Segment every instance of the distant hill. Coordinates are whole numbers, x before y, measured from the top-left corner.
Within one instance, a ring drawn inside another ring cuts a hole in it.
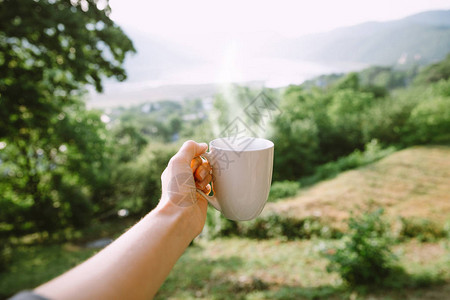
[[[132,40],[137,53],[127,58],[125,62],[125,66],[128,76],[127,82],[132,82],[144,80],[158,80],[163,70],[168,71],[180,68],[186,68],[203,62],[203,60],[193,53],[168,40],[158,37],[145,34],[136,30],[129,29],[124,31]]]
[[[138,53],[126,59],[125,67],[129,76],[127,81],[123,83],[107,80],[105,86],[105,93],[101,95],[92,92],[89,97],[92,105],[99,107],[135,104],[155,100],[210,96],[216,89],[217,81],[232,70],[237,77],[231,80],[244,84],[251,81],[265,82],[276,82],[275,87],[291,84],[298,84],[305,80],[321,74],[358,70],[373,65],[402,67],[413,64],[425,65],[442,60],[450,50],[450,10],[425,12],[399,20],[387,22],[371,22],[318,34],[291,39],[270,32],[250,33],[235,38],[228,34],[211,34],[201,40],[182,39],[175,41],[142,33],[136,30],[124,28],[134,43]],[[236,61],[232,64],[224,63],[224,55],[233,53],[230,40],[236,42]],[[196,93],[194,85],[198,85],[201,91]]]
[[[450,189],[449,185],[450,171],[450,146],[421,146],[407,149],[397,152],[373,164],[358,169],[345,172],[333,179],[324,181],[304,190],[295,198],[268,204],[263,213],[273,212],[297,218],[303,218],[309,216],[318,216],[338,227],[343,225],[341,221],[349,216],[350,211],[358,212],[371,201],[376,205],[384,208],[388,215],[395,217],[399,216],[424,218],[443,224],[450,219]]]
[[[349,27],[341,28],[325,33],[309,35],[296,39],[286,41],[272,47],[273,53],[285,57],[322,62],[332,62],[336,63],[353,62],[382,65],[409,64],[413,63],[426,64],[441,60],[450,52],[450,10],[444,11],[431,11],[418,14],[394,21],[384,22],[371,22]]]

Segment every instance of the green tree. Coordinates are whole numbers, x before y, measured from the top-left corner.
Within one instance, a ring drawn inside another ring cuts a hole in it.
[[[154,143],[148,145],[136,159],[120,165],[113,170],[111,178],[112,184],[114,186],[112,198],[114,199],[114,204],[116,209],[126,208],[134,215],[143,216],[156,206],[159,201],[161,193],[161,175],[168,163],[170,159],[176,152],[177,148],[172,145],[166,145]]]
[[[275,149],[274,176],[275,180],[287,179],[296,180],[303,176],[311,174],[318,165],[337,159],[342,156],[350,154],[356,149],[362,149],[367,142],[372,139],[365,140],[364,132],[368,109],[373,106],[376,101],[373,93],[361,91],[357,74],[352,73],[339,80],[334,86],[327,90],[316,88],[310,88],[306,90],[301,86],[291,86],[287,88],[282,98],[280,106],[283,113],[274,121],[274,131],[272,138],[276,145]]]
[[[314,115],[314,108],[320,108],[314,104],[319,103],[318,99],[304,91],[300,87],[294,86],[290,86],[286,91],[281,102],[280,107],[283,113],[277,117],[273,124],[274,128],[274,133],[271,139],[275,143],[274,176],[274,180],[286,179],[290,179],[294,180],[311,172],[313,167],[317,162],[320,142],[319,137],[319,130]]]
[[[127,162],[132,160],[138,156],[143,148],[147,145],[147,140],[135,126],[131,124],[121,122],[121,123],[112,130],[112,141],[116,158],[114,158],[120,162]]]
[[[417,104],[411,112],[409,118],[404,127],[403,134],[403,141],[407,144],[419,144],[442,143],[450,143],[450,96],[430,95],[426,100]],[[450,85],[450,80],[440,82],[443,84]]]
[[[353,72],[351,73],[350,73],[342,79],[338,80],[334,87],[335,90],[349,89],[355,91],[359,90],[360,86],[359,74]]]
[[[450,52],[444,60],[434,64],[428,66],[420,71],[416,79],[416,83],[421,84],[428,84],[433,82],[437,82],[441,80],[446,80],[450,78]]]
[[[335,151],[338,156],[344,155],[350,153],[355,149],[361,149],[364,145],[363,134],[363,124],[365,120],[365,111],[371,106],[374,101],[373,94],[369,93],[355,91],[351,89],[337,90],[333,95],[331,103],[328,107],[328,114],[330,121],[332,130],[335,132]]]
[[[85,222],[81,220],[95,210],[95,203],[101,200],[107,175],[100,174],[105,161],[105,128],[99,117],[99,113],[87,112],[81,99],[87,85],[94,85],[97,91],[102,91],[102,79],[109,76],[123,81],[126,77],[122,64],[127,53],[134,51],[132,43],[117,25],[109,19],[110,8],[107,1],[85,0],[81,1],[55,0],[5,0],[0,2],[0,140],[2,144],[0,167],[3,171],[1,175],[1,185],[6,195],[2,200],[2,207],[7,207],[9,212],[19,212],[16,216],[9,214],[4,217],[18,228],[30,230],[36,229],[50,231],[59,226],[80,225]]]

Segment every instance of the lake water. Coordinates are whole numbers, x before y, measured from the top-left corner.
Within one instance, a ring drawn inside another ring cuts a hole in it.
[[[247,82],[261,82],[264,86],[273,88],[286,86],[290,84],[300,84],[305,80],[319,75],[345,72],[362,69],[365,65],[350,63],[328,65],[311,62],[286,59],[282,58],[256,57],[251,58],[229,55],[223,59],[181,68],[171,68],[155,70],[150,66],[146,69],[144,65],[139,71],[139,76],[129,72],[129,80],[121,83],[110,80],[106,81],[104,94],[98,94],[91,90],[88,105],[92,107],[125,106],[150,101],[165,99],[172,99],[177,100],[185,98],[211,96],[207,93],[214,93],[214,89],[205,89],[204,84],[219,85],[232,82],[245,84]],[[196,94],[195,90],[197,85],[202,85]]]

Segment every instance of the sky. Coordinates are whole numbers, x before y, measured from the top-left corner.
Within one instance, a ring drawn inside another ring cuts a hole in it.
[[[176,40],[187,35],[201,35],[214,33],[241,34],[259,32],[272,32],[288,37],[295,37],[307,34],[328,31],[338,27],[349,26],[369,21],[384,21],[397,19],[423,11],[439,9],[450,9],[450,0],[305,0],[279,0],[275,1],[259,0],[234,0],[222,1],[200,0],[166,0],[162,1],[134,0],[109,0],[112,11],[111,18],[119,24],[129,28],[137,29],[145,33]]]

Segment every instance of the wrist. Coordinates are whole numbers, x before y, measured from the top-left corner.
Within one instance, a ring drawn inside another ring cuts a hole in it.
[[[174,236],[175,235],[185,239],[189,243],[197,236],[199,235],[203,228],[204,224],[204,220],[202,221],[201,213],[196,203],[187,207],[177,206],[170,198],[163,196],[158,205],[150,214],[155,214],[158,219],[165,220],[164,224],[169,224],[172,228]]]

